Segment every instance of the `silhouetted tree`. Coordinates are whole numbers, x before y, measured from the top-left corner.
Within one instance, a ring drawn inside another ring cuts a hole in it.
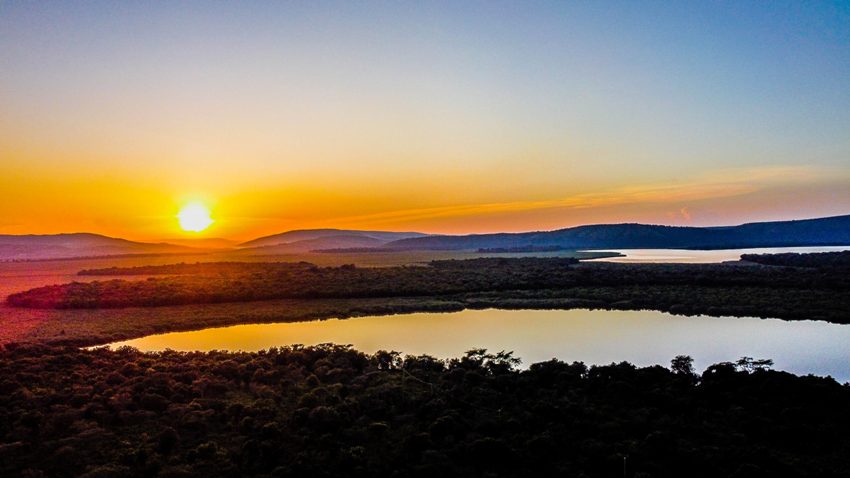
[[[687,355],[679,355],[671,360],[671,371],[676,374],[690,376],[695,376],[696,374],[693,367],[693,358]]]
[[[751,373],[758,370],[767,370],[773,366],[773,359],[753,359],[752,357],[744,356],[734,363],[739,370]]]

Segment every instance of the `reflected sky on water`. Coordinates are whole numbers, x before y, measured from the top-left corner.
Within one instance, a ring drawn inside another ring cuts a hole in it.
[[[641,366],[655,364],[668,365],[671,358],[679,354],[692,355],[699,372],[712,363],[735,360],[742,356],[774,359],[776,368],[799,374],[831,375],[842,382],[850,378],[850,326],[814,321],[787,321],[772,319],[717,317],[682,317],[655,311],[553,310],[497,310],[489,309],[444,313],[424,313],[289,323],[255,324],[155,335],[113,344],[112,346],[129,345],[145,351],[171,349],[184,351],[195,350],[239,350],[252,351],[293,344],[310,345],[329,342],[352,345],[360,351],[394,350],[409,354],[427,354],[442,358],[461,356],[468,349],[480,347],[493,351],[513,350],[525,365],[554,358],[596,364],[627,361]]]

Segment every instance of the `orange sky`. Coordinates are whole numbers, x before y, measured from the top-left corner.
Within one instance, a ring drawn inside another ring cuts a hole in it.
[[[207,189],[218,193],[180,191],[179,185],[163,189],[155,179],[138,181],[79,177],[25,179],[11,174],[0,179],[4,194],[17,199],[0,203],[0,231],[7,233],[44,233],[92,231],[109,235],[148,240],[179,237],[225,237],[243,240],[295,228],[332,227],[456,233],[539,230],[602,222],[641,222],[686,225],[712,225],[761,220],[813,217],[847,205],[842,171],[825,171],[802,167],[728,170],[675,182],[618,186],[561,196],[554,192],[529,195],[540,199],[527,200],[505,187],[505,194],[482,195],[479,201],[462,202],[463,184],[432,184],[399,186],[395,190],[348,187],[344,184],[333,184],[324,189],[309,185],[252,190],[238,186]],[[211,208],[216,223],[202,233],[181,232],[175,219],[181,205],[197,200]],[[805,195],[805,201],[788,201]],[[479,183],[470,180],[470,189]]]
[[[848,26],[815,7],[790,14],[753,8],[746,16],[723,8],[613,9],[545,2],[533,9],[501,4],[433,7],[374,4],[368,12],[341,5],[274,5],[240,9],[187,2],[172,6],[98,4],[85,7],[72,2],[53,6],[26,4],[3,6],[0,22],[0,233],[50,233],[84,231],[144,240],[190,237],[250,238],[296,228],[335,227],[453,233],[540,230],[590,223],[625,222],[707,225],[850,214],[850,55]],[[180,207],[193,199],[207,204],[216,222],[201,234],[181,233],[175,217]]]

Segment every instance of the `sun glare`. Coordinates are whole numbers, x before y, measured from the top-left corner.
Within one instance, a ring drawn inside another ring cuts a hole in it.
[[[177,216],[180,226],[184,231],[197,232],[203,231],[207,228],[214,222],[210,216],[210,211],[201,203],[194,202],[188,204],[181,209]]]

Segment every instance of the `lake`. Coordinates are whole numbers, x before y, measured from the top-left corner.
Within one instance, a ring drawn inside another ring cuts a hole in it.
[[[664,249],[606,249],[605,252],[617,252],[624,255],[620,257],[613,257],[594,259],[592,261],[600,261],[624,263],[716,263],[728,261],[737,261],[742,254],[808,253],[830,252],[850,250],[850,246],[825,246],[821,247],[792,247],[704,250]],[[603,250],[594,250],[589,252],[603,252]]]
[[[359,351],[394,350],[413,355],[426,354],[442,358],[457,357],[470,349],[480,347],[493,351],[512,350],[526,365],[555,358],[597,364],[625,361],[642,366],[657,364],[668,365],[671,358],[680,354],[691,355],[699,372],[712,363],[735,360],[743,356],[774,359],[776,369],[802,374],[830,375],[842,382],[850,380],[850,326],[812,321],[785,321],[773,319],[718,317],[682,317],[654,311],[554,310],[499,310],[490,309],[443,313],[422,313],[289,323],[253,324],[157,335],[111,344],[112,348],[127,345],[146,351],[170,349],[184,351],[235,350],[252,351],[293,344],[312,345],[322,343],[352,344]]]

